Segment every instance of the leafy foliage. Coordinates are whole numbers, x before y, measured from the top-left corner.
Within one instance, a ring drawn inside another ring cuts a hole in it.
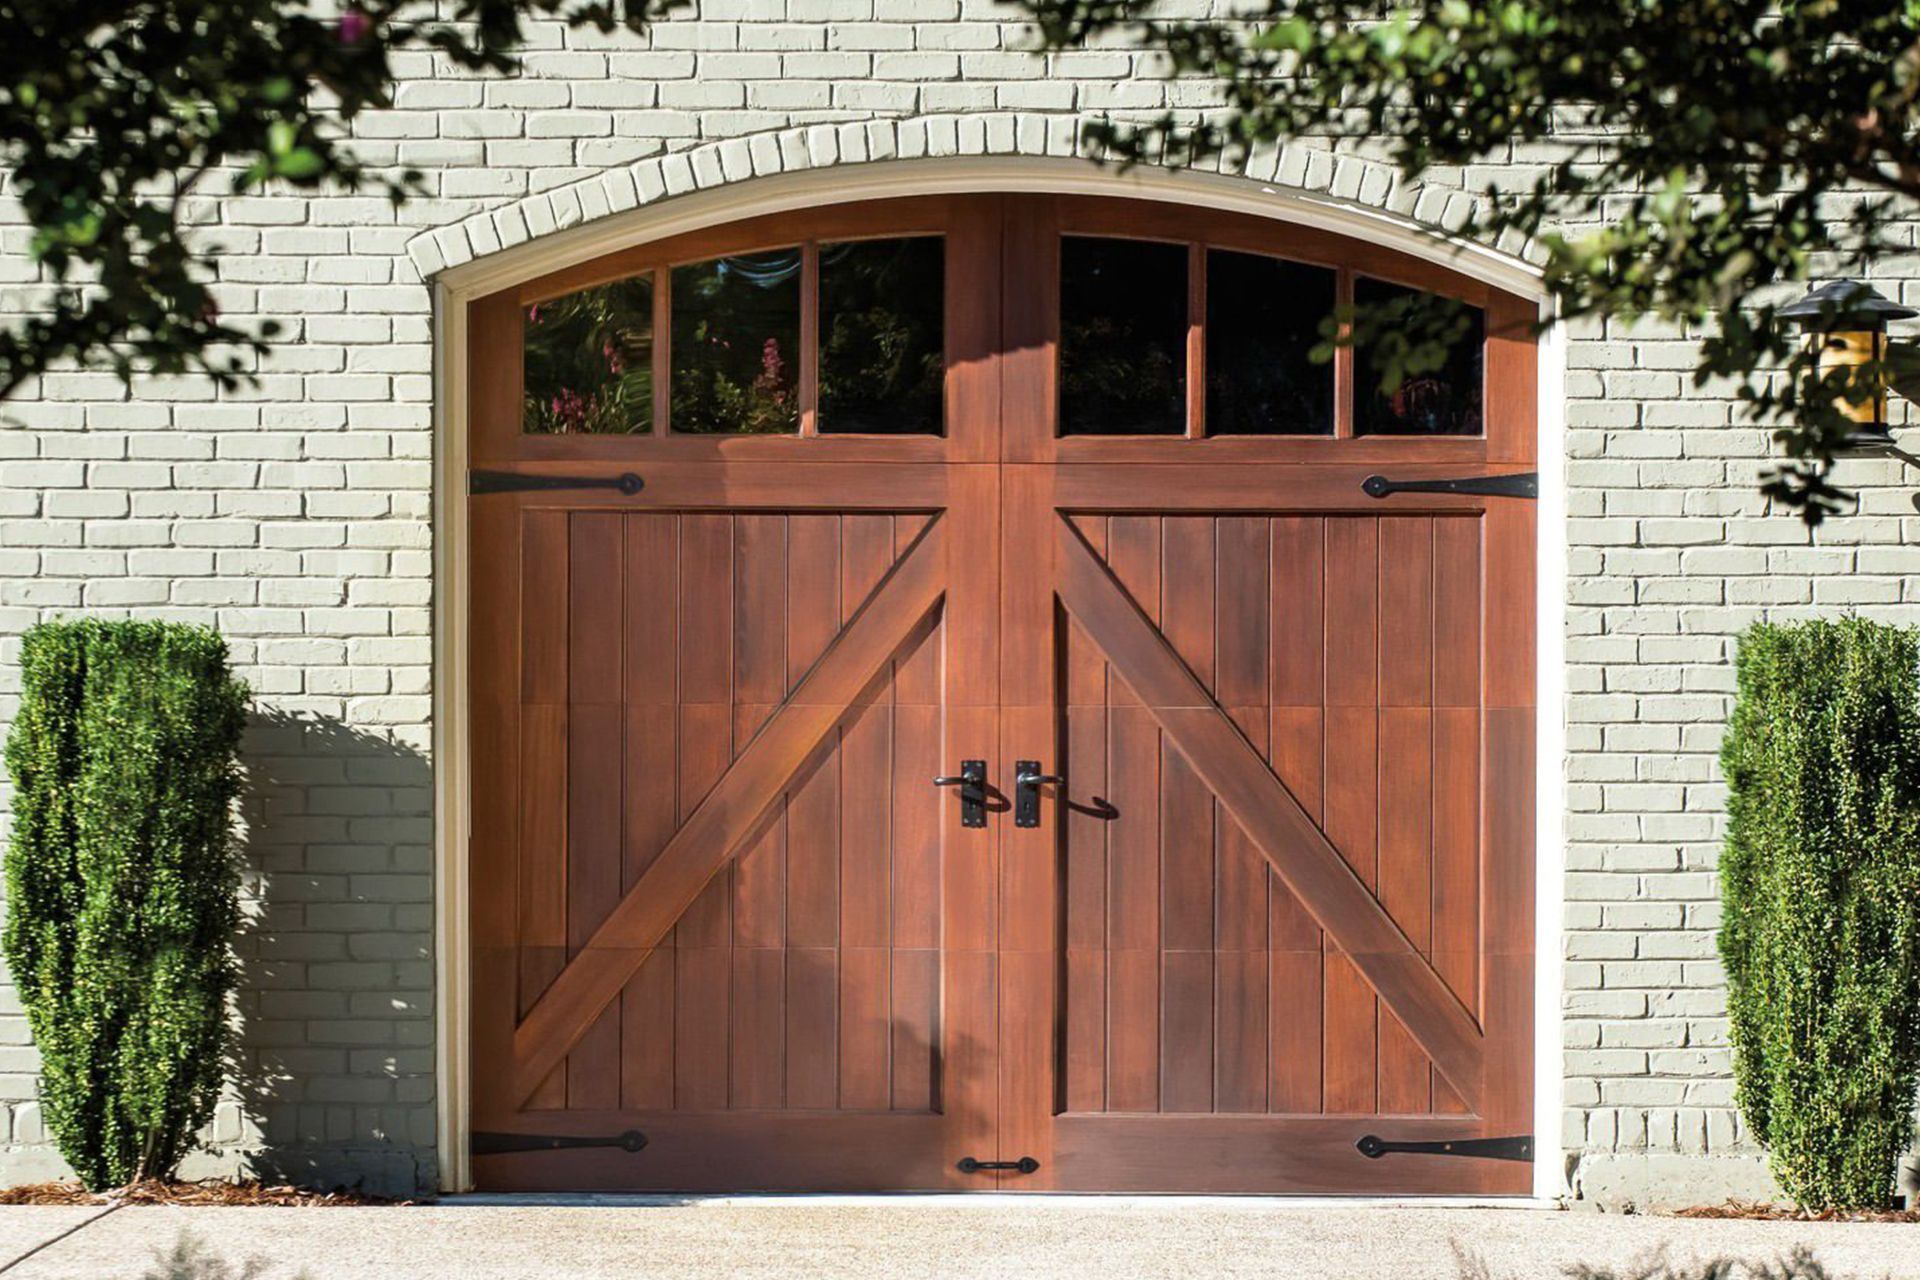
[[[1920,689],[1920,631],[1846,619],[1753,627],[1742,637],[1737,664],[1739,696],[1721,757],[1729,785],[1730,828],[1720,864],[1724,909],[1720,948],[1727,969],[1738,1097],[1748,1124],[1767,1147],[1776,1179],[1797,1202],[1813,1207],[1881,1205],[1892,1195],[1897,1161],[1911,1143],[1913,1102],[1920,1085]]]
[[[1829,480],[1834,453],[1852,428],[1843,408],[1864,401],[1888,370],[1875,361],[1854,374],[1818,375],[1811,355],[1775,320],[1780,284],[1821,270],[1852,275],[1873,257],[1901,249],[1890,223],[1920,199],[1920,4],[1806,0],[1708,0],[1678,5],[1619,0],[1259,0],[1235,9],[1247,21],[1152,19],[1143,0],[1025,0],[1050,48],[1123,37],[1167,51],[1170,71],[1218,77],[1226,84],[1224,108],[1201,117],[1171,114],[1143,127],[1101,124],[1092,133],[1129,160],[1231,153],[1305,133],[1382,137],[1406,174],[1455,165],[1486,199],[1458,233],[1490,241],[1507,229],[1538,237],[1548,256],[1547,280],[1563,316],[1649,316],[1703,333],[1695,380],[1729,379],[1756,420],[1774,422],[1785,457],[1763,487],[1813,523],[1847,499]],[[1537,181],[1505,189],[1491,166],[1517,149],[1540,160]],[[1555,228],[1592,223],[1582,235]]]
[[[944,242],[939,237],[907,237],[827,245],[821,248],[819,387],[820,427],[823,432],[915,433],[940,431],[942,423],[943,375]]]
[[[230,821],[248,691],[229,675],[225,643],[211,630],[158,621],[41,623],[23,639],[23,700],[4,752],[15,792],[15,818],[5,862],[8,913],[1,941],[42,1060],[41,1102],[58,1148],[90,1190],[171,1174],[216,1101],[228,1036],[225,1002],[235,980],[230,940],[238,919]]]
[[[523,430],[535,433],[627,433],[648,431],[652,414],[653,294],[650,278],[642,277],[599,286],[529,306],[524,313],[524,391]]]
[[[561,15],[572,25],[640,27],[649,16],[649,0],[353,0],[334,17],[319,16],[302,0],[163,0],[142,4],[0,0],[0,22],[9,34],[0,51],[0,161],[33,229],[31,253],[60,285],[47,310],[0,334],[0,399],[62,360],[110,367],[121,375],[200,371],[229,386],[246,374],[246,353],[261,354],[279,326],[270,320],[253,333],[223,319],[208,288],[215,240],[187,236],[188,200],[216,169],[235,169],[228,190],[238,195],[280,184],[297,188],[376,186],[398,203],[418,186],[415,173],[372,176],[343,144],[344,122],[391,103],[393,54],[427,49],[470,71],[511,72],[524,14]],[[654,14],[681,0],[652,0]]]
[[[672,425],[677,432],[767,434],[794,432],[798,428],[797,359],[799,336],[801,250],[795,248],[729,257],[673,268],[671,276]]]

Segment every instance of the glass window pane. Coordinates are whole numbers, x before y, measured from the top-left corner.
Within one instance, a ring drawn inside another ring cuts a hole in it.
[[[652,417],[653,287],[650,275],[583,290],[566,296],[529,305],[523,312],[523,431],[530,433],[628,433],[649,431]]]
[[[1061,245],[1061,344],[1059,362],[1059,415],[1062,434],[1138,435],[1185,434],[1186,335],[1188,326],[1187,246],[1118,239],[1066,236]]]
[[[1484,315],[1481,309],[1466,303],[1362,277],[1355,280],[1355,303],[1360,308],[1376,308],[1387,329],[1373,341],[1355,344],[1355,429],[1358,434],[1481,435],[1482,431]],[[1402,328],[1434,333],[1437,325],[1446,340],[1444,356],[1436,367],[1416,368],[1406,361],[1404,379],[1391,391],[1382,389],[1382,372],[1408,345]]]
[[[820,250],[819,430],[824,433],[938,434],[943,426],[944,243],[938,236],[823,244]]]
[[[673,267],[671,278],[672,431],[683,433],[780,433],[798,430],[797,381],[801,254],[798,247]]]
[[[1319,325],[1333,313],[1336,299],[1334,271],[1262,255],[1210,249],[1207,262],[1206,419],[1208,434],[1330,434],[1333,429],[1333,369],[1330,362],[1314,364],[1309,355],[1320,339]]]

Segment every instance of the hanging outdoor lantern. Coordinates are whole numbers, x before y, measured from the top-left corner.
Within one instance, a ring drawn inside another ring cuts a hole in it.
[[[1861,281],[1834,281],[1812,289],[1804,299],[1780,309],[1777,316],[1806,330],[1816,352],[1818,373],[1824,377],[1835,371],[1877,362],[1882,369],[1872,395],[1859,402],[1843,401],[1836,407],[1860,427],[1848,436],[1843,447],[1848,452],[1874,452],[1891,448],[1895,444],[1887,426],[1887,389],[1885,371],[1888,321],[1916,317],[1920,312],[1897,304]]]

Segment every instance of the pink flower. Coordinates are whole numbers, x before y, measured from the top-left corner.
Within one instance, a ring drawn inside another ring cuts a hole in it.
[[[610,337],[603,342],[603,354],[611,374],[618,375],[624,371],[624,359],[622,354]]]
[[[341,43],[352,45],[360,43],[371,31],[371,21],[367,15],[357,10],[350,9],[341,15],[338,28],[338,37]]]
[[[529,307],[526,314],[528,322],[536,324],[539,323],[540,307],[537,303]]]
[[[564,388],[550,400],[550,412],[558,432],[576,432],[584,429],[592,406],[592,400],[581,397],[578,392],[570,388]]]
[[[778,386],[782,380],[784,365],[777,339],[770,336],[763,344],[761,380],[770,386]]]

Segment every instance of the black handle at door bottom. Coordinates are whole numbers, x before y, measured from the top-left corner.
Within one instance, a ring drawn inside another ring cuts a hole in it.
[[[1023,1156],[1017,1160],[1005,1161],[984,1161],[968,1156],[958,1161],[956,1167],[960,1172],[969,1174],[990,1171],[1006,1171],[1030,1174],[1037,1171],[1041,1165],[1038,1160],[1030,1156]]]

